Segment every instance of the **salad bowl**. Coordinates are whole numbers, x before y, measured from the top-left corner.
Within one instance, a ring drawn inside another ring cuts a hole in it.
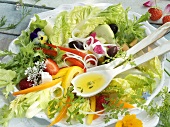
[[[57,8],[53,10],[41,13],[38,14],[39,18],[45,20],[48,22],[47,27],[48,31],[50,31],[52,30],[55,23],[55,19],[57,15],[64,11],[70,11],[76,6],[84,6],[87,4],[81,3],[77,3],[79,4],[67,5],[62,5]],[[119,115],[118,119],[112,119],[107,123],[104,122],[104,115],[101,115],[98,119],[94,120],[91,125],[82,124],[75,122],[72,123],[72,125],[69,125],[66,121],[66,119],[62,119],[59,123],[56,124],[56,126],[67,127],[69,126],[74,127],[80,126],[84,127],[88,126],[88,127],[106,126],[110,126],[108,125],[114,126],[112,125],[118,121],[118,120],[123,118],[123,116],[121,115]],[[158,123],[159,119],[157,116],[148,116],[146,112],[143,110],[138,108],[134,108],[134,109],[129,110],[131,114],[137,114],[137,117],[141,119],[146,127],[150,127],[150,125],[155,125]],[[165,74],[163,71],[162,74],[160,81],[157,82],[157,86],[153,92],[145,103],[145,105],[148,105],[153,99],[160,91],[162,88],[164,84],[165,78]],[[145,28],[145,32],[147,36],[157,29],[152,26],[146,21],[147,22],[143,22],[143,26],[141,27]],[[12,41],[8,49],[14,53],[18,53],[20,48],[15,45],[15,41],[18,39],[14,39],[16,40]],[[39,118],[43,120],[47,120],[49,122],[51,121],[44,112],[39,112],[39,113],[34,116],[34,117]],[[104,9],[111,5],[112,4],[101,3],[99,4],[98,4],[91,5],[97,7]],[[155,43],[151,46],[155,47],[167,41],[165,38],[162,38]],[[130,12],[129,11],[128,16],[130,19],[134,17],[135,15],[138,19],[141,15],[139,14],[134,12]],[[163,55],[161,58],[161,62],[162,70],[164,70],[164,62],[166,58],[167,57]],[[25,30],[28,30],[30,26],[30,25],[36,18],[37,17],[33,17],[30,22],[27,29]],[[131,70],[126,73],[136,73],[135,71]],[[3,59],[4,62],[9,60],[8,59],[7,57]],[[146,119],[147,117],[149,120],[148,122]],[[85,124],[85,119],[83,119],[83,120]]]

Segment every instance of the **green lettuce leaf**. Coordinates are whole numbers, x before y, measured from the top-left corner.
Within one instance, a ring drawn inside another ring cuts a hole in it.
[[[106,23],[108,24],[112,24],[113,23],[118,24],[118,22],[123,21],[125,21],[125,15],[126,13],[122,5],[123,4],[116,4],[118,5],[114,5],[110,6],[104,10],[100,12],[97,16],[98,17],[104,17],[106,19]]]
[[[124,79],[120,78],[114,78],[109,84],[107,88],[102,91],[105,92],[110,92],[111,93],[116,92],[120,92],[124,94],[128,94],[133,93],[133,91],[128,81]]]
[[[88,36],[98,25],[106,23],[105,22],[105,18],[101,17],[94,17],[92,18],[91,18],[84,22],[85,23],[81,26],[76,27],[76,28],[78,31],[75,36],[80,38],[84,38]]]
[[[79,25],[84,24],[85,21],[91,17],[93,17],[97,15],[100,10],[98,7],[86,6],[78,6],[74,8],[69,14],[70,21],[68,22],[70,22],[71,30],[72,30],[76,27],[77,23]]]
[[[130,74],[126,76],[125,79],[126,80],[128,81],[131,86],[131,87],[133,90],[137,90],[139,87],[139,89],[143,89],[144,92],[149,91],[151,93],[152,93],[156,86],[156,83],[154,79],[144,76],[140,75],[132,74]]]
[[[12,79],[13,80],[16,76],[16,72],[11,70],[1,69],[0,70],[0,88],[2,88],[2,91],[6,98],[7,98],[10,92],[13,91],[14,87]]]
[[[37,92],[33,92],[26,94],[21,95],[16,97],[13,101],[11,101],[10,105],[5,105],[1,108],[0,109],[0,115],[1,113],[0,120],[0,125],[6,126],[7,127],[9,122],[12,118],[17,118],[26,117],[31,118],[35,115],[42,110],[46,110],[48,103],[50,100],[50,91],[49,89],[45,89]]]
[[[36,14],[35,13],[36,20],[31,22],[30,27],[31,28],[29,28],[31,32],[33,31],[37,28],[44,29],[44,28],[47,24],[47,21],[45,20],[41,20],[39,16]]]
[[[147,73],[150,77],[155,78],[161,79],[163,71],[162,69],[161,62],[158,57],[155,57],[155,58],[137,67],[142,71],[142,72]]]
[[[83,30],[83,32],[77,34],[82,36],[83,37],[84,37],[88,35],[99,23],[98,23],[101,18],[98,18],[96,19],[92,17],[96,16],[100,9],[95,7],[87,6],[79,6],[77,7],[76,7],[70,12],[65,11],[60,13],[56,18],[55,23],[53,30],[53,35],[50,36],[50,40],[52,44],[57,45],[62,45],[67,42],[68,42],[68,39],[71,38],[71,33],[75,28]],[[85,35],[81,35],[83,33]],[[91,18],[92,18],[94,19],[90,19]],[[88,21],[89,18],[90,20]],[[102,19],[101,22],[102,24]]]
[[[55,21],[55,24],[53,28],[53,33],[49,38],[52,44],[57,45],[61,45],[68,41],[68,37],[69,38],[71,37],[70,26],[69,22],[68,21],[68,15],[69,15],[67,11],[63,11],[65,12],[61,12],[57,17]]]
[[[17,40],[15,40],[15,44],[20,46],[23,47],[30,43],[30,33],[32,32],[37,28],[39,28],[43,30],[46,25],[47,25],[47,21],[45,20],[41,20],[38,15],[36,15],[35,14],[36,20],[31,22],[29,29],[25,31],[25,30],[22,31],[20,36],[19,36]]]

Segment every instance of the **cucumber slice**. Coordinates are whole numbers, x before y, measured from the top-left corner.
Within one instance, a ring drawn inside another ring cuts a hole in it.
[[[111,43],[109,44],[115,43],[114,34],[109,25],[105,24],[103,25],[101,25],[97,26],[93,32],[96,32],[97,37],[99,37],[100,39],[100,37],[105,39],[106,41],[106,43]]]

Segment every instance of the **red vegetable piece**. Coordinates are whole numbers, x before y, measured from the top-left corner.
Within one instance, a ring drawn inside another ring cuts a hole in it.
[[[67,59],[66,56],[63,56],[63,60],[65,57],[66,59],[65,60],[69,62],[71,65],[72,66],[78,66],[82,68],[83,70],[84,68],[84,64],[80,61],[74,58],[70,58],[68,57]]]
[[[57,74],[58,70],[59,72],[59,68],[56,62],[53,60],[49,58],[50,59],[46,59],[45,63],[46,65],[46,69],[44,69],[48,72],[49,72],[50,75],[54,75]]]
[[[21,91],[22,90],[32,87],[34,83],[30,81],[27,81],[27,78],[22,79],[19,83],[19,87]]]
[[[104,109],[103,104],[107,104],[109,102],[106,100],[107,96],[103,95],[98,95],[100,96],[96,96],[96,110],[99,111]]]
[[[57,56],[57,51],[49,49],[41,48],[36,48],[36,50],[42,50],[44,54],[51,56]]]

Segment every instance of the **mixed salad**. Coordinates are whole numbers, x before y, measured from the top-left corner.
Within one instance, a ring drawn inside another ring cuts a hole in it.
[[[155,89],[159,83],[162,75],[161,62],[158,57],[156,57],[150,61],[141,65],[134,69],[121,74],[116,77],[110,82],[109,86],[100,93],[92,97],[86,98],[76,95],[73,91],[71,81],[77,74],[85,73],[88,69],[108,63],[119,57],[124,58],[126,55],[126,51],[146,36],[145,30],[142,26],[142,22],[147,21],[150,15],[147,13],[139,18],[134,16],[133,19],[129,19],[128,14],[130,8],[124,9],[120,3],[116,5],[112,5],[103,10],[98,7],[88,5],[82,6],[76,6],[70,11],[63,11],[56,15],[54,25],[51,25],[46,19],[42,19],[37,15],[35,15],[35,20],[32,20],[27,30],[22,31],[22,34],[13,42],[18,51],[19,52],[4,51],[0,51],[0,56],[10,56],[10,60],[0,63],[0,86],[5,97],[8,98],[11,93],[14,97],[14,98],[9,105],[4,105],[0,110],[0,124],[6,127],[12,118],[23,117],[32,118],[42,111],[52,121],[49,127],[62,121],[63,123],[72,125],[78,122],[82,124],[90,125],[100,117],[105,122],[109,122],[112,118],[116,119],[121,115],[128,114],[130,109],[142,106]],[[96,81],[92,81],[87,84],[86,89],[93,89],[93,83]],[[135,56],[131,56],[124,64],[131,61]],[[96,82],[100,82],[98,79]]]

